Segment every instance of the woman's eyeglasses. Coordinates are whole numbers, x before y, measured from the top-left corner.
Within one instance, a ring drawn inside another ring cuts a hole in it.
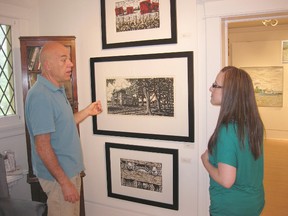
[[[224,86],[221,86],[215,83],[213,83],[212,86],[212,88],[222,88]]]

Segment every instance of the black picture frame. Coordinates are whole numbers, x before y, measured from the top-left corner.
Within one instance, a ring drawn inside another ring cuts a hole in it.
[[[118,12],[116,13],[117,5],[124,1],[119,1],[119,2],[108,0],[101,0],[101,18],[102,40],[102,49],[128,47],[150,45],[164,44],[168,44],[177,43],[177,33],[176,10],[176,0],[161,0],[160,5],[158,1],[158,13],[159,27],[150,29],[146,29],[143,27],[139,30],[126,30],[130,23],[124,25],[126,26],[125,30],[117,30],[117,25],[119,29],[118,20],[125,20],[129,15],[129,19],[136,19],[135,23],[138,23],[142,16],[147,16],[147,14],[143,14],[139,12],[131,14],[127,13],[127,7],[125,10],[122,5],[121,15],[117,16]],[[140,11],[140,7],[141,6],[137,7],[137,11]],[[133,24],[133,26],[139,26],[134,24]],[[121,4],[119,7],[121,8]]]
[[[194,142],[194,100],[193,67],[193,52],[177,52],[175,53],[165,53],[108,57],[100,57],[90,58],[92,101],[101,100],[103,109],[101,114],[93,117],[93,134],[119,136],[141,138],[176,141],[189,142]],[[173,77],[174,81],[174,90],[173,107],[175,113],[173,117],[159,116],[155,117],[154,115],[146,116],[112,115],[108,113],[108,105],[107,94],[105,90],[106,86],[107,78],[118,77],[133,77],[137,76],[142,77]]]
[[[106,160],[107,180],[107,191],[108,197],[110,197],[143,204],[164,208],[175,210],[179,210],[179,180],[178,149],[173,149],[123,144],[106,142],[105,145]],[[156,174],[151,174],[151,167],[154,165],[155,170],[160,171]],[[145,166],[148,171],[139,171]],[[144,190],[143,184],[146,186]],[[158,169],[155,168],[158,164]],[[129,186],[126,185],[128,181]],[[158,182],[158,188],[156,186]],[[132,185],[129,183],[133,182]]]

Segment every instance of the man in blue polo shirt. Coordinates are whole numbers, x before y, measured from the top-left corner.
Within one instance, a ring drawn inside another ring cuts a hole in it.
[[[79,202],[81,185],[80,172],[84,170],[81,146],[76,125],[81,122],[89,116],[97,115],[102,112],[102,109],[100,101],[93,102],[84,109],[77,113],[73,113],[70,105],[65,94],[64,83],[70,80],[73,64],[70,60],[70,54],[68,49],[60,43],[54,42],[49,42],[41,49],[40,58],[42,73],[37,77],[37,81],[28,92],[25,104],[25,112],[26,124],[30,135],[33,171],[38,178],[43,190],[47,194],[48,216],[78,216],[80,206]]]

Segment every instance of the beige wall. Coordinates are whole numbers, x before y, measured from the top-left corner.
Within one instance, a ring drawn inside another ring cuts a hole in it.
[[[268,139],[288,139],[288,75],[288,63],[282,63],[281,53],[282,49],[282,40],[288,40],[288,26],[277,26],[275,27],[267,27],[247,28],[233,29],[229,30],[230,56],[231,64],[240,67],[259,67],[278,66],[282,66],[284,70],[283,73],[283,107],[259,107],[260,112],[266,129],[266,135]]]

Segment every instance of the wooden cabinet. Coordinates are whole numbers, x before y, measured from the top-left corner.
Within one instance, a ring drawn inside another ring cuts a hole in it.
[[[70,49],[71,60],[74,66],[72,70],[71,80],[65,83],[65,89],[67,97],[74,112],[78,111],[77,81],[76,72],[76,63],[75,40],[75,36],[40,36],[38,37],[20,37],[21,64],[22,68],[23,95],[24,102],[25,103],[26,96],[29,89],[35,82],[37,78],[37,75],[41,73],[39,61],[39,54],[43,45],[47,42],[52,41],[56,41],[61,43],[69,49]],[[31,158],[31,148],[29,136],[27,129],[26,130],[26,134],[27,152],[28,158],[29,172],[27,178],[27,182],[31,185],[31,190],[32,200],[37,201],[46,202],[47,198],[40,185],[37,178],[33,172]],[[83,183],[82,181],[81,196],[81,204],[80,208],[81,210],[81,216],[85,215],[84,205],[83,188]],[[83,171],[81,180],[85,175]]]
[[[77,88],[76,65],[75,40],[74,36],[42,36],[38,37],[20,37],[21,60],[22,72],[23,91],[24,101],[25,103],[26,96],[29,89],[34,83],[36,81],[37,75],[41,73],[40,69],[39,58],[39,54],[43,45],[47,42],[52,41],[57,41],[61,43],[70,49],[71,59],[74,66],[72,70],[72,74],[70,82],[65,83],[66,94],[69,101],[72,107],[74,112],[78,112],[78,103]]]

